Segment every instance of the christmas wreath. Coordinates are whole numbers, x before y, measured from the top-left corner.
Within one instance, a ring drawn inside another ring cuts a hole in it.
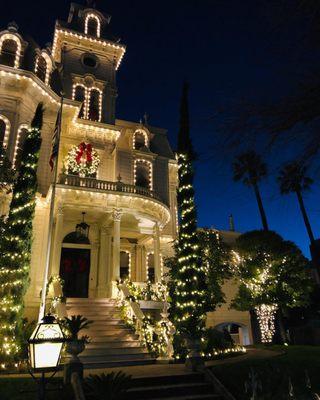
[[[68,174],[77,175],[81,177],[95,177],[100,163],[100,158],[96,150],[92,148],[92,145],[88,143],[83,142],[78,145],[72,147],[68,154],[66,158],[66,167]]]

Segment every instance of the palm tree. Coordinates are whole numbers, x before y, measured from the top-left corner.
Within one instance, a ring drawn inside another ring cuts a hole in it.
[[[268,231],[268,225],[266,216],[261,197],[259,187],[259,183],[267,174],[267,167],[259,155],[254,150],[250,150],[243,153],[238,156],[233,163],[233,177],[234,181],[242,181],[245,185],[253,188],[256,198],[264,230]]]
[[[294,161],[284,166],[281,170],[278,178],[278,182],[280,186],[280,190],[281,194],[296,193],[298,200],[300,208],[304,221],[310,239],[311,245],[315,241],[310,222],[305,208],[302,192],[310,189],[310,187],[313,182],[311,178],[306,175],[307,169],[302,163]]]

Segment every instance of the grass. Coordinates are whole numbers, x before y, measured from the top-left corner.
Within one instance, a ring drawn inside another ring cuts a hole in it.
[[[248,381],[250,369],[253,368],[258,376],[258,380],[261,384],[262,388],[259,399],[264,400],[270,399],[277,400],[288,399],[289,376],[292,382],[295,399],[300,400],[311,399],[306,388],[306,370],[308,373],[312,386],[313,391],[320,394],[320,382],[319,378],[320,366],[320,346],[291,346],[287,347],[281,346],[272,346],[269,350],[283,350],[285,354],[278,355],[272,358],[256,358],[240,360],[235,363],[228,363],[221,365],[213,366],[212,370],[215,374],[234,396],[238,400],[246,400],[251,397],[245,391],[245,382]]]
[[[0,400],[34,400],[37,396],[37,386],[34,380],[30,378],[0,378]],[[73,400],[74,398],[71,387],[63,387],[63,389],[59,389],[60,386],[62,386],[62,379],[53,379],[51,384],[48,385],[48,389],[57,388],[60,390],[55,390],[51,392],[48,391],[46,395],[46,400],[57,400],[57,398],[60,400]]]

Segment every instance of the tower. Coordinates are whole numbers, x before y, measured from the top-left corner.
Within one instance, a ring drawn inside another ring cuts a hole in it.
[[[67,98],[83,103],[79,116],[83,119],[110,124],[114,124],[115,118],[115,105],[117,94],[116,73],[125,52],[125,46],[110,38],[109,28],[111,17],[91,7],[72,3],[67,21],[56,21],[52,52],[53,59],[61,72],[63,89]]]

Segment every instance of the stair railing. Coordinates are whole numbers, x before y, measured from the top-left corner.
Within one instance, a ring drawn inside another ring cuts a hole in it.
[[[67,316],[66,301],[63,292],[63,282],[59,276],[52,276],[49,281],[47,287],[48,295],[47,297],[50,302],[49,310],[51,314],[54,314],[59,320]]]
[[[169,319],[169,314],[168,310],[170,306],[167,301],[163,301],[163,309],[160,314],[161,318],[155,325],[151,325],[141,309],[138,302],[129,300],[132,296],[128,287],[125,283],[118,283],[118,289],[119,293],[118,297],[120,306],[125,306],[124,308],[126,315],[124,316],[127,322],[134,327],[140,341],[148,345],[148,338],[150,342],[153,339],[154,333],[158,336],[158,342],[153,344],[153,348],[158,348],[158,360],[164,362],[168,362],[172,360],[174,351],[173,346],[173,337],[175,333],[175,327]]]
[[[130,292],[128,288],[125,284],[119,284],[118,287],[119,293],[119,297],[118,295],[120,305],[126,304],[128,306],[125,308],[126,312],[126,320],[134,324],[135,332],[138,334],[140,342],[144,340],[143,325],[144,315],[138,303],[129,300],[130,296]]]

